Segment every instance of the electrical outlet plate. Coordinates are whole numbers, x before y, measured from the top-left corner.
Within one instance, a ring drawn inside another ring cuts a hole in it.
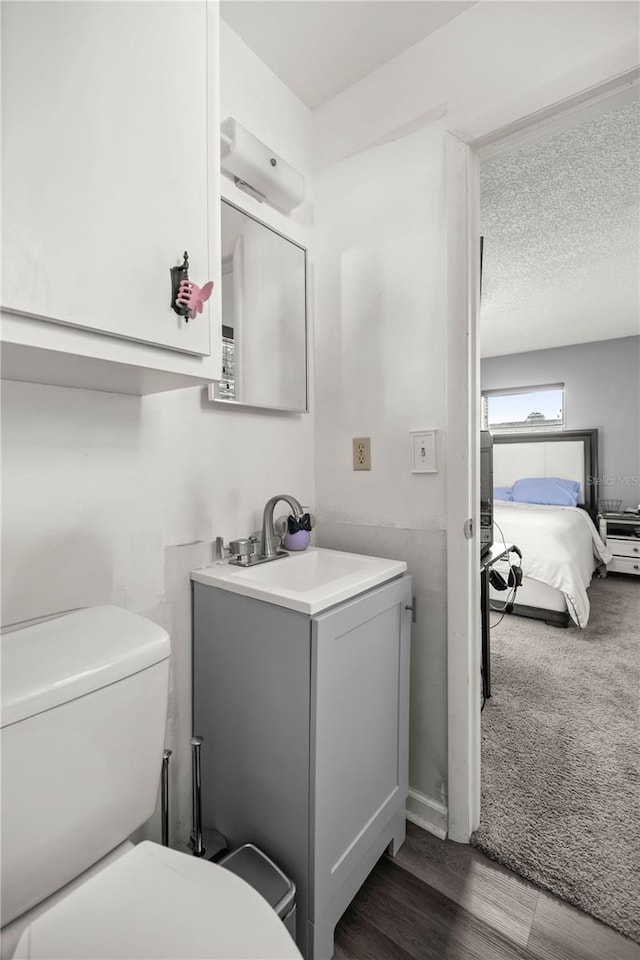
[[[370,437],[357,437],[353,439],[353,471],[371,471],[371,444]]]

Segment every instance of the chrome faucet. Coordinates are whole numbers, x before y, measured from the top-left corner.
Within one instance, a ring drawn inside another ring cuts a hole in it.
[[[287,502],[292,509],[293,515],[299,518],[303,515],[303,509],[301,505],[293,496],[280,494],[269,499],[264,507],[263,516],[263,522],[260,543],[260,554],[263,559],[273,559],[281,555],[286,555],[286,551],[279,551],[277,547],[277,536],[274,529],[274,513],[276,504],[281,500]]]

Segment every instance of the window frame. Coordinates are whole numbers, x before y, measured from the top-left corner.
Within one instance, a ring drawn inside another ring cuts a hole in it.
[[[524,434],[562,431],[566,430],[566,389],[564,383],[551,383],[485,390],[481,390],[481,421],[483,430],[488,430],[493,434]],[[540,393],[547,393],[552,391],[561,391],[562,397],[562,413],[561,422],[557,421],[527,425],[525,421],[519,422],[514,421],[504,426],[490,425],[488,421],[488,398],[493,397],[502,397]]]

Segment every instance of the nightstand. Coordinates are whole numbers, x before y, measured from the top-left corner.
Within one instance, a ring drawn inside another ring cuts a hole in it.
[[[624,573],[640,577],[640,514],[617,514],[605,513],[598,516],[600,536],[613,554],[613,559],[607,566],[607,571]]]

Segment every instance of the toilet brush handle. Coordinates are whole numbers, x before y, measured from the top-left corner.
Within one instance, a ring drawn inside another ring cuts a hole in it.
[[[162,834],[162,845],[169,847],[169,761],[172,751],[166,748],[163,753],[161,789]]]
[[[203,737],[195,736],[191,738],[192,754],[192,827],[190,845],[194,856],[201,857],[206,853],[203,846],[202,833],[201,794],[201,746],[203,742]]]

